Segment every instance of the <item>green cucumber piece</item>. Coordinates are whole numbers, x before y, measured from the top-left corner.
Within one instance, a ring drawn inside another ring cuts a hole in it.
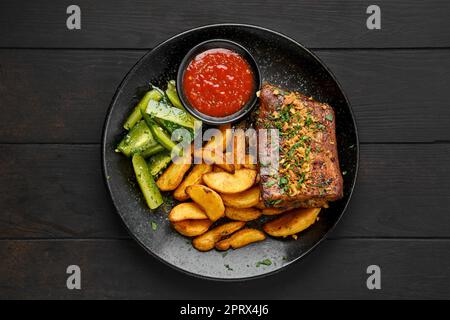
[[[163,203],[163,199],[161,194],[152,176],[149,171],[149,169],[145,160],[141,155],[135,154],[132,159],[133,167],[137,180],[143,195],[147,204],[150,209],[155,209]]]

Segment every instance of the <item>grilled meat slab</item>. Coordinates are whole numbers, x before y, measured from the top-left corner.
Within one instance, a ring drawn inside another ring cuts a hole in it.
[[[343,180],[340,170],[337,150],[335,128],[335,117],[333,109],[327,104],[318,102],[297,92],[288,92],[269,84],[264,84],[259,94],[260,102],[260,108],[257,123],[257,129],[279,129],[279,164],[277,172],[267,172],[260,163],[260,169],[262,192],[262,197],[267,207],[287,208],[308,207],[321,207],[326,206],[328,201],[334,201],[343,197]],[[272,146],[268,142],[265,146],[270,154]]]

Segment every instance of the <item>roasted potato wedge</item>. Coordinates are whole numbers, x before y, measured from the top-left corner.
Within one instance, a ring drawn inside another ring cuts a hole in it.
[[[225,170],[221,168],[216,165],[214,165],[213,168],[213,172],[226,172]]]
[[[236,232],[226,239],[220,241],[215,244],[215,248],[222,251],[227,250],[230,248],[237,249],[252,243],[261,241],[266,238],[265,234],[261,231],[256,229],[246,228]]]
[[[254,220],[260,217],[262,212],[258,209],[254,208],[240,208],[226,207],[225,210],[225,216],[230,219],[232,220],[241,221],[249,221]]]
[[[263,208],[262,210],[262,214],[265,215],[277,215],[283,213],[287,211],[289,211],[289,209],[277,208]]]
[[[203,180],[206,185],[215,190],[221,193],[227,194],[238,193],[246,190],[253,186],[256,176],[257,172],[255,170],[247,169],[236,170],[234,174],[226,172],[211,172],[203,175]]]
[[[211,221],[215,222],[220,218],[224,216],[225,208],[222,200],[219,194],[205,185],[195,185],[187,186],[186,191],[190,198],[202,208]]]
[[[197,237],[193,241],[193,245],[197,250],[202,251],[208,251],[214,248],[215,244],[223,238],[227,236],[244,227],[245,222],[229,222],[212,229],[205,233]]]
[[[255,206],[256,208],[261,209],[261,210],[266,208],[265,204],[263,200],[259,200],[259,201]]]
[[[231,126],[230,124],[226,124],[218,127],[222,135],[222,144],[221,148],[222,152],[224,152],[231,141],[232,137]],[[204,149],[206,149],[215,150],[217,145],[215,138],[213,138],[205,144]]]
[[[251,155],[247,154],[245,156],[244,164],[243,162],[243,167],[249,169],[256,170],[257,168],[256,162],[253,162],[253,157]]]
[[[242,130],[237,129],[234,133],[233,140],[233,152],[234,162],[236,169],[237,170],[242,168],[244,163],[245,163],[245,157],[246,145],[245,132]]]
[[[217,143],[215,139],[211,139],[205,146],[196,153],[197,156],[201,156],[206,163],[213,164],[213,163],[217,166],[228,172],[232,173],[236,170],[234,164],[227,161],[226,156],[224,153],[227,147],[231,142],[232,138],[231,125],[228,124],[218,127],[222,134],[221,148],[217,147]]]
[[[174,207],[170,212],[168,217],[171,222],[175,222],[187,220],[201,220],[208,219],[208,217],[201,207],[195,203],[191,202],[187,202],[185,203],[181,203]]]
[[[222,199],[225,205],[225,206],[237,208],[248,208],[252,207],[257,206],[260,200],[260,186],[255,186],[247,190],[239,193],[229,194],[222,194]]]
[[[229,173],[234,173],[235,171],[235,167],[233,163],[227,163],[226,154],[222,153],[210,153],[207,151],[203,151],[203,159],[206,163],[213,164],[218,167]]]
[[[295,209],[284,214],[280,217],[274,220],[267,223],[263,226],[263,230],[268,234],[275,237],[285,237],[296,234],[306,229],[313,224],[314,224],[321,209],[322,208],[309,208],[305,209],[301,208],[299,209]]]
[[[212,171],[212,165],[204,164],[196,164],[191,171],[176,189],[173,194],[174,198],[180,201],[188,200],[189,196],[186,192],[186,188],[191,185],[197,184],[201,184],[203,174],[207,173]]]
[[[170,191],[175,190],[179,186],[182,181],[184,176],[189,169],[191,165],[190,163],[172,163],[163,173],[159,178],[156,183],[158,187],[161,191]]]
[[[204,220],[187,220],[175,222],[172,224],[175,230],[181,234],[188,237],[193,237],[201,235],[208,231],[208,230],[212,223],[210,220],[206,219]]]

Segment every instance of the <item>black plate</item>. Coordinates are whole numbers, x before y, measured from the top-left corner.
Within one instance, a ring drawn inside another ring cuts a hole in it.
[[[279,33],[258,27],[245,25],[223,24],[197,28],[178,35],[164,42],[148,53],[132,68],[118,88],[107,116],[104,128],[102,150],[104,175],[113,202],[130,233],[147,251],[173,267],[192,275],[219,280],[233,280],[254,278],[269,274],[279,270],[304,256],[318,244],[336,224],[343,214],[349,201],[355,182],[358,166],[358,140],[355,122],[349,103],[336,79],[317,57],[297,42]],[[298,240],[282,240],[269,238],[265,241],[223,254],[214,250],[206,253],[201,253],[193,249],[189,239],[178,234],[170,226],[167,216],[172,204],[167,203],[153,213],[147,208],[134,181],[131,161],[123,156],[114,152],[115,146],[124,134],[122,124],[150,82],[165,88],[168,79],[176,79],[176,71],[182,59],[189,50],[198,43],[215,38],[228,39],[239,43],[248,49],[256,60],[260,68],[262,80],[293,90],[298,90],[320,101],[327,102],[334,108],[336,115],[337,134],[340,163],[344,176],[344,196],[342,200],[330,204],[330,208],[321,212],[319,221],[300,235]],[[256,262],[269,258],[273,263],[268,266],[262,265],[257,267]],[[158,225],[156,232],[151,229],[151,221]]]

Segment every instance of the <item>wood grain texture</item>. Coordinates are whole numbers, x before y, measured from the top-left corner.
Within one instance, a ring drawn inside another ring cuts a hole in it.
[[[0,145],[0,213],[0,238],[125,238],[127,234],[112,205],[104,183],[101,171],[100,146],[96,145],[83,146],[73,145]],[[356,188],[348,210],[332,235],[333,238],[352,237],[435,237],[450,238],[450,213],[450,173],[447,169],[450,158],[450,144],[394,145],[363,145],[361,149],[361,164]]]
[[[104,119],[111,100],[117,87],[127,72],[145,52],[137,50],[121,51],[89,50],[10,50],[2,49],[0,53],[0,113],[2,117],[0,124],[0,142],[7,143],[99,143]],[[362,50],[339,51],[321,50],[316,52],[335,74],[351,102],[356,118],[362,142],[426,142],[442,140],[450,141],[450,116],[449,99],[447,94],[450,81],[450,49],[438,50],[390,50],[386,51]]]
[[[268,299],[376,299],[385,298],[450,299],[449,277],[450,271],[450,241],[418,240],[328,240],[299,263],[295,263],[282,272],[267,278],[247,282],[233,283],[213,282],[194,278],[173,270],[148,255],[131,240],[85,241],[0,241],[0,299],[24,298],[83,299],[91,298],[102,299],[128,299],[132,298],[163,299]],[[381,291],[369,291],[366,286],[366,267],[375,264],[380,266],[382,274]],[[81,267],[81,290],[67,290],[66,285],[66,268],[73,263]],[[249,268],[255,268],[256,261],[249,261]],[[222,260],[227,264],[227,257]]]
[[[3,231],[2,237],[6,238],[11,237],[69,237],[73,238],[82,237],[127,237],[127,233],[110,200],[102,177],[100,158],[100,146],[85,146],[37,145],[5,145],[0,147],[4,153],[0,157],[0,207],[1,214],[0,218]]]
[[[190,28],[208,24],[226,22],[256,24],[283,32],[310,47],[317,48],[368,47],[372,48],[401,47],[441,47],[450,45],[450,21],[447,16],[450,11],[450,3],[445,0],[420,1],[382,0],[376,2],[382,9],[382,30],[370,31],[366,26],[366,8],[374,2],[367,0],[353,0],[299,1],[293,0],[269,1],[251,0],[247,1],[231,0],[225,2],[220,0],[200,0],[195,2],[172,0],[157,0],[149,2],[144,0],[126,1],[113,1],[101,0],[93,2],[86,0],[76,1],[82,11],[82,29],[78,31],[69,31],[66,27],[66,9],[72,2],[44,0],[44,1],[24,3],[12,0],[3,0],[0,4],[0,47],[40,47],[151,48],[168,37]]]

